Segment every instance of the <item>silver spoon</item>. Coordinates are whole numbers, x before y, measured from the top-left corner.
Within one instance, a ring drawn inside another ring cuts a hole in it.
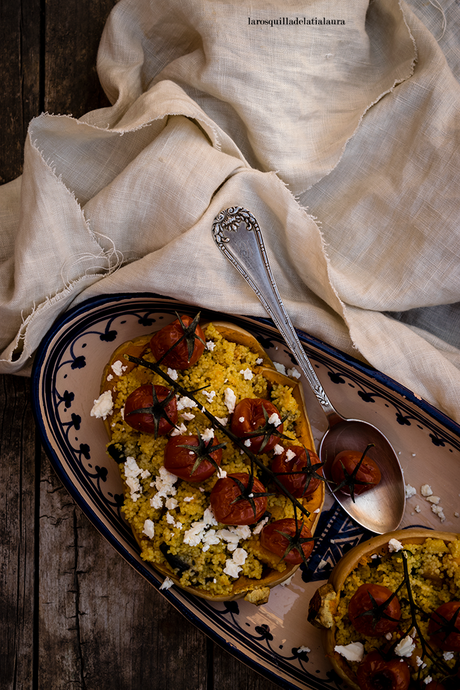
[[[344,509],[356,522],[373,532],[380,534],[395,530],[400,524],[405,508],[405,488],[402,470],[395,452],[388,440],[376,427],[365,421],[345,418],[336,411],[324,390],[307,356],[281,300],[269,263],[259,226],[254,216],[244,208],[237,206],[221,211],[214,221],[212,231],[215,242],[226,258],[230,261],[252,288],[283,337],[286,343],[296,358],[299,366],[311,387],[328,421],[328,428],[320,440],[318,454],[324,465],[325,477],[330,481],[330,468],[335,457],[342,449],[362,452],[370,444],[374,445],[366,454],[377,462],[383,478],[375,488],[352,498],[337,491],[334,496]]]

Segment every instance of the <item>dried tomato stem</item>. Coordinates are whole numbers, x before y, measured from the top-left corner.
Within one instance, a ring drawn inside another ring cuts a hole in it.
[[[125,353],[124,357],[132,362],[150,369],[161,376],[170,385],[178,392],[182,395],[188,397],[196,403],[204,415],[210,420],[213,425],[221,431],[241,450],[247,455],[251,462],[256,464],[263,472],[267,473],[289,499],[306,517],[310,517],[310,512],[285,488],[273,472],[268,468],[245,446],[241,440],[228,429],[203,406],[197,401],[192,392],[184,388],[163,371],[157,363],[151,362]]]

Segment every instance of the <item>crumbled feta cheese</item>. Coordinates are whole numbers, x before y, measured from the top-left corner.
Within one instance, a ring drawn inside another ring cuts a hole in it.
[[[233,556],[233,560],[237,565],[242,566],[246,561],[248,554],[248,553],[245,549],[241,548],[238,548],[234,551]]]
[[[96,399],[90,413],[91,416],[105,420],[113,411],[113,405],[112,394],[110,390],[103,393]]]
[[[187,503],[192,501],[196,498],[195,497],[194,495],[190,496],[187,496],[183,498],[183,501]]]
[[[215,347],[215,343],[212,341],[206,341],[206,349],[210,351],[213,351]]]
[[[220,480],[220,478],[224,478],[227,476],[227,472],[221,468],[219,467],[218,466],[217,476]]]
[[[106,379],[109,383],[113,378],[113,375],[112,374],[108,374],[108,377],[107,375]]]
[[[177,410],[179,411],[185,408],[192,408],[197,407],[197,403],[188,397],[187,396],[183,396],[177,400]]]
[[[306,653],[310,653],[311,651],[312,650],[308,647],[306,646],[302,646],[297,649],[298,654],[299,653],[303,653],[302,652]]]
[[[226,388],[224,394],[224,402],[230,414],[234,411],[236,403],[236,396],[234,392],[231,388]]]
[[[336,645],[333,650],[346,658],[347,660],[359,662],[362,661],[364,654],[364,647],[362,643],[358,642],[354,642],[344,646],[340,645]]]
[[[168,367],[167,372],[168,376],[173,380],[177,380],[178,376],[178,374],[177,370],[169,368]]]
[[[273,363],[275,367],[278,372],[283,374],[286,375],[286,369],[284,365],[280,363],[276,362],[273,362]]]
[[[287,370],[287,374],[292,378],[298,379],[301,377],[301,373],[295,368],[291,368]]]
[[[162,590],[168,589],[172,587],[174,583],[169,577],[166,577],[159,589]]]
[[[418,667],[422,666],[424,662],[423,661],[419,656],[416,656],[415,658],[415,662],[417,666]]]
[[[417,513],[421,512],[421,509],[419,505],[417,504],[414,509],[415,512]]]
[[[219,422],[224,426],[226,426],[228,423],[228,419],[227,417],[219,418],[221,417],[216,417],[217,421]]]
[[[235,578],[239,577],[239,573],[242,569],[240,565],[239,567],[232,559],[227,559],[226,562],[225,569],[224,567],[223,572],[231,577]]]
[[[206,397],[209,403],[212,403],[214,398],[216,394],[216,391],[212,390],[213,391],[201,390],[202,394]]]
[[[256,360],[256,364],[260,365],[261,364],[263,363],[263,358],[257,358]]]
[[[391,634],[393,633],[389,632],[385,634],[385,638],[389,641],[392,640],[393,635]]]
[[[150,519],[146,519],[144,523],[143,529],[142,533],[146,535],[149,539],[153,539],[154,537],[154,522]]]
[[[396,539],[391,539],[388,543],[388,547],[390,552],[397,552],[403,550],[403,545]]]
[[[245,421],[245,417],[244,416],[240,416],[238,421],[241,423],[243,423]]]
[[[405,492],[406,498],[410,498],[415,495],[416,495],[416,491],[415,487],[411,486],[410,484],[406,484],[405,487]]]
[[[268,419],[268,423],[273,425],[276,427],[280,425],[281,424],[281,420],[278,414],[277,413],[273,413]]]
[[[142,479],[145,479],[151,476],[151,475],[150,471],[145,469],[145,470],[142,471],[140,475]]]
[[[274,447],[273,451],[275,455],[279,455],[283,453],[284,451],[284,447],[279,444],[276,444]]]
[[[168,510],[173,510],[178,507],[178,502],[176,498],[172,497],[168,498],[167,498],[165,502],[165,506],[167,509]]]
[[[178,479],[178,477],[169,472],[164,466],[161,466],[159,470],[159,475],[153,483],[158,492],[150,499],[150,506],[159,509],[163,507],[163,499],[167,499],[171,496],[173,496],[178,492],[174,485]]]
[[[245,380],[252,380],[252,379],[254,375],[252,371],[248,368],[244,369],[246,370],[241,370],[239,373],[243,376]]]
[[[212,428],[206,428],[201,434],[202,439],[206,442],[211,441],[214,437],[214,429]]]
[[[420,492],[422,496],[427,497],[432,495],[433,493],[431,486],[427,484],[425,484],[421,486]]]
[[[187,429],[184,423],[181,423],[180,425],[172,430],[170,435],[173,436],[181,435],[186,433],[187,431]]]
[[[218,524],[210,507],[205,510],[203,517],[200,521],[192,522],[191,528],[184,533],[184,543],[193,546],[198,545],[206,535],[209,527]],[[214,536],[212,535],[207,536],[208,541]]]
[[[244,445],[247,447],[251,447],[252,443],[251,439],[247,439],[244,441]]]
[[[120,360],[116,360],[111,366],[111,368],[115,375],[119,377],[126,371],[127,367],[127,366],[123,364]]]
[[[286,461],[290,461],[296,457],[296,454],[290,449],[289,448],[286,452]]]
[[[426,684],[427,685],[433,681],[432,677],[428,675],[423,681],[425,685]]]
[[[433,504],[439,504],[441,499],[440,498],[439,496],[431,495],[426,498],[427,501]]]
[[[443,522],[444,522],[446,518],[442,507],[438,505],[433,504],[431,507],[432,512],[438,516],[442,523]]]
[[[195,418],[195,415],[193,413],[189,412],[183,412],[182,414],[181,412],[181,417],[186,421],[190,421]]]
[[[253,530],[253,534],[255,535],[259,534],[264,526],[268,521],[268,517],[266,517],[258,523],[257,524],[254,528]]]
[[[453,659],[454,657],[454,653],[450,651],[447,651],[443,653],[443,656],[444,660],[449,661]]]
[[[410,635],[405,636],[396,646],[394,651],[397,656],[404,657],[411,657],[416,645],[415,641],[413,639]]]

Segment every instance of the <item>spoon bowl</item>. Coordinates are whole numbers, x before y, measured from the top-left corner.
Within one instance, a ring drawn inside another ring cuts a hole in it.
[[[303,348],[279,294],[269,263],[262,236],[257,220],[247,209],[237,206],[221,211],[213,222],[213,237],[220,250],[252,288],[280,332],[312,389],[328,421],[328,426],[319,443],[318,454],[324,465],[324,473],[332,492],[335,488],[331,480],[330,469],[333,461],[338,453],[345,450],[363,453],[368,444],[374,444],[366,454],[378,464],[382,477],[378,485],[353,499],[338,490],[334,496],[346,512],[360,525],[373,532],[379,534],[397,529],[402,519],[405,508],[405,488],[402,470],[395,452],[389,441],[377,427],[365,421],[345,418],[336,411],[323,388]]]

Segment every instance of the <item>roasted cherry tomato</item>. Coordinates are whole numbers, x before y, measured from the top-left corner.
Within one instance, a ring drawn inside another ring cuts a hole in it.
[[[233,525],[248,525],[256,523],[266,511],[267,505],[267,496],[256,496],[267,491],[264,486],[255,476],[251,481],[250,475],[245,473],[233,473],[224,478],[218,479],[210,494],[210,502],[216,520],[221,523]]]
[[[334,459],[331,469],[331,476],[333,481],[341,492],[347,495],[359,495],[375,487],[381,480],[381,472],[376,462],[365,454],[369,450],[369,445],[363,453],[356,451],[349,451],[345,450],[339,453]]]
[[[400,605],[397,595],[392,596],[391,590],[382,585],[369,583],[365,583],[359,587],[349,602],[348,611],[348,615],[351,622],[354,627],[359,633],[369,636],[381,636],[393,631],[398,627],[401,611]],[[387,601],[389,602],[387,606],[383,606]]]
[[[295,518],[284,518],[265,525],[261,531],[260,542],[264,548],[280,557],[288,564],[299,564],[309,557],[313,549],[314,544],[310,530],[300,521],[296,526]]]
[[[406,690],[409,688],[411,677],[410,669],[407,663],[401,658],[393,658],[386,662],[376,650],[366,655],[363,660],[359,665],[357,671],[357,676],[358,684],[361,690]]]
[[[164,452],[164,465],[167,470],[173,474],[191,483],[202,482],[212,475],[220,464],[222,459],[222,448],[215,437],[210,442],[205,442],[196,435],[189,436],[181,435],[173,436],[169,439]],[[219,446],[215,451],[211,451],[213,446]]]
[[[184,314],[170,324],[166,326],[152,336],[150,343],[151,350],[156,360],[169,367],[180,370],[187,369],[197,362],[203,353],[205,348],[205,337],[201,328],[198,323],[199,314],[194,319]]]
[[[231,427],[231,431],[237,436],[248,441],[247,446],[253,453],[268,452],[273,449],[279,439],[279,435],[283,430],[283,426],[277,408],[268,400],[257,398],[245,398],[239,402],[236,406],[232,416]],[[260,429],[262,435],[251,435]],[[273,423],[269,421],[272,415],[276,415]],[[275,427],[278,434],[273,434]]]
[[[428,631],[430,637],[430,641],[436,644],[441,650],[445,651],[460,652],[460,601],[451,601],[443,604],[436,609],[432,614],[429,622]]]
[[[173,391],[164,386],[158,385],[145,384],[133,391],[126,400],[124,410],[124,419],[127,424],[138,431],[155,434],[155,436],[168,434],[174,427],[177,421],[177,401]]]
[[[274,457],[271,468],[279,480],[291,495],[297,498],[310,496],[318,487],[321,481],[322,471],[322,465],[316,453],[301,446],[290,445],[285,449],[283,453]]]

